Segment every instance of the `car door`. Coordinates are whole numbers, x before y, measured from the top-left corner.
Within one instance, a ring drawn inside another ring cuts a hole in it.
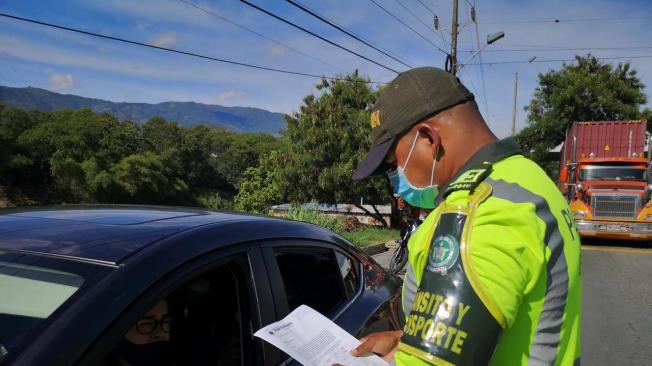
[[[130,335],[147,336],[148,328],[138,328],[143,324],[144,315],[151,314],[151,310],[164,300],[169,310],[170,325],[166,337],[167,353],[175,365],[213,364],[218,365],[253,365],[275,363],[281,358],[281,352],[252,336],[254,332],[274,319],[274,306],[261,251],[257,243],[252,242],[226,248],[206,254],[169,273],[121,314],[96,342],[78,364],[83,365],[110,365],[121,359],[125,360],[128,354],[122,352],[121,346],[130,339]],[[157,318],[153,322],[163,322]]]
[[[276,240],[263,243],[261,247],[277,309],[277,317],[281,319],[303,303],[332,319],[336,319],[355,299],[361,292],[362,287],[361,268],[360,264],[357,260],[335,245],[323,242],[300,240]]]
[[[367,325],[380,321],[387,324],[386,320],[374,315],[384,302],[382,298],[369,293],[365,294],[365,286],[363,278],[364,270],[361,263],[348,251],[333,243],[304,240],[273,240],[262,243],[261,247],[265,261],[277,310],[277,318],[281,319],[297,307],[304,304],[309,306],[333,320],[350,334],[359,335],[366,330]],[[286,356],[282,364],[297,363]]]

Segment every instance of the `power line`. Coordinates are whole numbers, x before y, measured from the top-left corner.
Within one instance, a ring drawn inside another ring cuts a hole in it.
[[[535,19],[527,20],[517,19],[496,21],[486,22],[480,24],[503,24],[507,23],[516,24],[546,23],[578,22],[610,21],[620,21],[643,20],[652,20],[652,17],[608,17],[604,18],[579,18],[557,19]]]
[[[543,60],[527,60],[519,61],[521,60],[507,61],[486,62],[480,63],[470,63],[465,65],[471,65],[475,66],[486,65],[509,64],[516,64],[539,63],[564,62],[574,62],[578,60],[574,59],[545,59]],[[652,58],[652,55],[638,55],[634,56],[628,56],[606,57],[595,57],[599,60],[620,60],[637,59],[641,59]]]
[[[483,97],[485,110],[486,115],[489,116],[489,110],[486,90],[486,86],[484,69],[483,65],[480,65],[481,84],[482,88]],[[477,14],[474,22],[474,26],[475,34],[477,49],[481,49],[479,34],[479,27],[477,21]],[[482,52],[478,52],[478,59],[481,64],[483,60]],[[475,0],[474,0],[473,7],[475,10]]]
[[[240,0],[241,2],[266,14],[272,17],[289,25],[313,36],[323,41],[343,50],[363,59],[368,61],[388,70],[398,74],[399,72],[391,68],[371,59],[356,52],[338,44],[313,32],[294,23],[271,12],[256,5],[246,0]]]
[[[572,47],[538,48],[514,49],[494,49],[486,50],[483,52],[551,52],[574,51],[580,51],[603,50],[648,50],[652,49],[652,46],[634,46],[630,47]],[[461,50],[460,52],[467,52],[471,53],[476,51],[474,50]]]
[[[437,35],[434,30],[431,29],[429,25],[424,22],[406,6],[399,1],[400,0],[395,0],[396,3],[400,6],[414,18],[420,23],[434,34]],[[443,35],[442,38],[443,40]],[[445,46],[445,41],[444,44]]]
[[[415,30],[392,13],[385,8],[379,4],[374,0],[370,0],[370,1],[389,15],[397,21],[417,35],[421,38],[446,55],[448,55],[449,54],[420,33]],[[245,0],[240,0],[243,1]]]
[[[433,17],[437,17],[436,13],[428,6],[421,0],[417,0],[417,2],[423,6]],[[450,47],[450,43],[444,38],[442,30],[437,30],[437,34],[439,35],[442,40],[442,41],[445,46],[446,47]]]
[[[311,55],[301,51],[293,47],[281,42],[266,36],[265,35],[247,27],[237,23],[217,13],[202,7],[190,1],[186,0],[179,0],[179,1],[217,18],[222,20],[228,23],[252,33],[262,38],[307,57],[326,65],[341,70],[341,68],[331,64]]]
[[[436,16],[436,15],[433,10],[430,9],[430,7],[426,6],[424,2],[421,1],[423,0],[417,0],[422,6],[434,16]]]
[[[338,25],[312,10],[303,5],[296,2],[292,0],[285,0],[289,3],[307,13],[327,24],[336,29],[344,33],[360,42],[377,51],[391,58],[407,67],[413,67],[388,53],[380,49],[366,41],[354,34],[350,31],[343,27]]]
[[[280,73],[333,80],[345,81],[347,78],[320,75],[293,71],[284,69],[263,66],[225,59],[217,58],[181,50],[158,46],[131,40],[78,29],[21,17],[0,12],[0,16],[29,23],[35,24],[82,34],[86,35],[120,42],[149,48],[200,58],[223,63],[241,66],[249,68],[270,71]],[[387,82],[369,81],[364,83],[377,84],[387,84]]]

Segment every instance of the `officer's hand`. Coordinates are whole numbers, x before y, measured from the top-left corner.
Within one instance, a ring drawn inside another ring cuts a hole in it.
[[[351,354],[356,357],[362,356],[368,353],[374,353],[380,356],[386,361],[391,362],[393,359],[394,354],[398,348],[399,341],[404,331],[399,330],[397,331],[389,331],[373,333],[361,339],[362,344],[352,351]]]

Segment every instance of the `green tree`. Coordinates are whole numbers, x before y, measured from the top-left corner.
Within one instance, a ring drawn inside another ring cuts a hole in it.
[[[22,183],[19,178],[28,172],[33,163],[31,159],[25,155],[25,152],[20,150],[17,145],[17,138],[24,132],[35,126],[43,118],[42,114],[22,110],[14,108],[6,107],[0,103],[0,182],[7,184],[18,184]]]
[[[260,200],[266,204],[256,207],[257,212],[280,197],[292,203],[302,203],[314,201],[326,203],[352,203],[385,224],[374,205],[391,201],[390,191],[385,178],[376,178],[358,182],[351,179],[353,171],[371,145],[370,109],[377,97],[377,91],[372,89],[366,80],[354,72],[337,81],[322,80],[317,86],[317,93],[306,96],[298,112],[286,117],[287,125],[282,134],[282,146],[276,159],[264,159],[258,169],[248,170],[246,176],[240,187],[241,191],[236,200],[238,207],[251,207],[256,205],[247,203],[256,199],[245,195],[248,191],[251,195],[256,190],[265,190],[265,197]],[[360,205],[361,198],[373,207],[373,211],[368,210]]]
[[[632,69],[629,63],[620,63],[616,66],[602,62],[591,54],[584,57],[576,56],[576,62],[571,64],[563,64],[560,69],[539,74],[539,84],[530,103],[526,108],[528,115],[528,126],[516,135],[525,151],[530,152],[533,158],[546,166],[549,173],[557,166],[553,161],[545,165],[546,153],[564,141],[566,129],[575,121],[620,120],[638,119],[642,117],[641,106],[646,103],[647,99],[643,91],[644,85],[637,76],[636,70]]]
[[[239,190],[241,182],[243,178],[243,174],[248,168],[257,166],[262,156],[268,155],[271,151],[279,149],[280,143],[278,139],[270,135],[258,133],[236,134],[228,134],[228,139],[222,141],[221,149],[214,149],[215,165],[217,172],[221,176],[225,178],[231,189],[235,192]]]
[[[281,155],[278,151],[272,151],[271,153],[263,157],[258,165],[245,169],[239,191],[234,200],[234,206],[236,210],[243,211],[261,213],[265,214],[271,206],[282,202],[284,198],[282,185],[283,180],[280,168],[282,164]]]
[[[127,157],[111,168],[111,176],[112,182],[119,190],[121,195],[120,202],[137,203],[154,203],[159,204],[168,203],[179,203],[178,198],[187,192],[188,188],[184,181],[169,175],[162,161],[153,152],[146,152],[141,154],[135,154]]]

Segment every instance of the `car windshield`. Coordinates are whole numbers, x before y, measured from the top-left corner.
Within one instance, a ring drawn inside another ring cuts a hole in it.
[[[87,271],[89,264],[10,252],[0,251],[0,361],[12,354],[31,335],[80,289],[87,282],[85,273],[95,273]]]
[[[645,169],[622,166],[590,166],[580,170],[580,181],[587,181],[604,180],[617,181],[626,180],[629,181],[645,181],[646,179]]]

